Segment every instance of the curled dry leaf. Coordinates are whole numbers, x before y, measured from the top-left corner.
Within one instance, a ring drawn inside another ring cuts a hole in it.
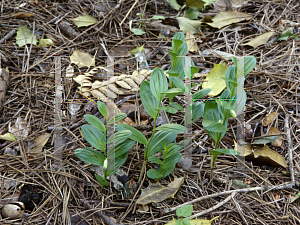
[[[76,64],[79,68],[86,67],[94,67],[95,65],[95,58],[90,55],[90,54],[77,50],[76,49],[70,57],[71,63],[72,63]]]
[[[250,41],[244,44],[242,44],[243,46],[246,45],[252,46],[254,48],[258,47],[258,46],[267,44],[268,40],[273,36],[275,32],[269,32],[265,33],[254,38]]]
[[[278,138],[273,142],[271,142],[271,145],[275,147],[281,147],[282,143],[282,138],[281,136]],[[282,132],[277,128],[273,127],[272,126],[269,130],[268,134],[270,135],[275,134],[279,134]]]
[[[216,28],[220,28],[219,29],[225,26],[235,23],[240,22],[244,20],[250,20],[252,17],[252,15],[246,13],[235,11],[228,11],[224,12],[221,12],[216,15],[212,20],[214,22],[210,23],[206,23],[209,25]]]
[[[38,153],[42,152],[43,148],[47,142],[51,135],[50,133],[46,133],[44,134],[43,134],[37,137],[34,141],[34,147],[29,150],[28,153]]]
[[[278,116],[278,113],[277,112],[274,112],[270,113],[271,114],[265,116],[265,118],[263,122],[263,126],[266,126],[272,123],[274,119]]]
[[[158,183],[155,184],[151,183],[150,184],[147,188],[142,190],[142,194],[136,202],[136,204],[147,205],[145,204],[161,202],[162,201],[169,198],[174,198],[174,196],[177,192],[182,184],[183,184],[184,178],[185,177],[180,177],[182,178],[175,178],[173,182],[172,182],[166,187]]]
[[[30,123],[26,123],[28,122],[20,117],[18,117],[14,126],[11,127],[11,123],[9,123],[9,127],[8,128],[9,132],[13,134],[14,137],[18,139],[23,140],[27,138],[31,130]]]

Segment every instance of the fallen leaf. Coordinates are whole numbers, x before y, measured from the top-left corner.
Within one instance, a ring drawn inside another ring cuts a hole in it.
[[[275,32],[268,32],[266,33],[265,33],[256,37],[250,41],[244,44],[242,44],[243,46],[248,45],[253,47],[254,48],[255,48],[261,45],[267,44],[268,41],[270,37],[272,37]]]
[[[272,142],[271,145],[275,147],[281,147],[282,143],[282,138],[281,136],[274,141],[276,142]],[[269,130],[268,134],[270,135],[275,134],[279,134],[282,132],[277,128],[273,127],[272,126]]]
[[[90,54],[77,50],[75,50],[71,56],[70,58],[71,62],[72,63],[76,64],[79,68],[85,67],[89,67],[93,66],[94,68],[95,64],[95,58],[90,55]]]
[[[188,46],[189,51],[192,52],[197,52],[198,50],[197,43],[195,41],[196,39],[194,35],[189,31],[188,31],[186,35],[186,42]]]
[[[21,47],[27,44],[31,44],[32,37],[32,33],[29,29],[22,25],[18,28],[16,39],[16,44],[20,47]],[[32,43],[33,45],[37,45],[37,40],[36,35],[33,35],[33,39]]]
[[[247,160],[255,161],[256,162],[264,165],[268,165],[276,167],[288,167],[288,166],[285,160],[280,154],[273,150],[268,147],[269,146],[264,145],[263,147],[257,147],[252,150],[251,154],[247,155],[245,154]]]
[[[227,11],[225,12],[221,12],[216,15],[212,20],[214,22],[210,23],[206,23],[209,25],[216,28],[220,28],[219,29],[225,26],[235,23],[245,20],[250,20],[252,17],[252,15],[246,13],[235,11]]]
[[[145,52],[144,51],[144,45],[143,45],[139,47],[137,47],[131,51],[130,52],[134,55],[139,51]]]
[[[202,22],[199,20],[191,20],[187,18],[183,17],[177,17],[178,22],[179,24],[180,30],[182,30],[184,34],[188,34],[187,33],[189,30],[191,34],[200,33],[200,29]]]
[[[28,122],[20,117],[18,117],[16,121],[14,126],[12,127],[11,128],[11,123],[9,123],[9,127],[8,128],[9,132],[13,134],[14,137],[18,139],[23,140],[27,138],[31,130],[30,125],[30,123],[26,123]]]
[[[278,113],[277,112],[274,112],[270,113],[271,114],[265,116],[265,118],[263,122],[263,126],[266,126],[272,123],[274,119],[278,116]]]
[[[47,142],[51,135],[50,133],[46,133],[44,134],[43,134],[39,136],[34,140],[34,145],[35,143],[34,147],[29,150],[28,153],[38,153],[42,152],[44,146]]]
[[[53,45],[53,41],[50,39],[41,39],[39,42],[38,48],[39,47],[48,47],[52,45]]]
[[[225,63],[223,63],[215,65],[211,72],[208,74],[204,82],[203,81],[202,89],[207,88],[211,89],[210,93],[207,95],[214,96],[215,96],[219,94],[225,89],[226,85],[225,80],[221,77],[225,78],[225,74],[227,67]]]
[[[198,11],[194,9],[190,8],[184,12],[184,17],[188,18],[194,20],[192,19],[197,19],[199,16],[203,16],[202,13],[201,13]]]
[[[74,67],[70,64],[66,69],[66,77],[73,77],[74,75]]]
[[[16,138],[12,135],[14,134],[8,133],[3,134],[5,135],[0,135],[0,139],[3,139],[9,141],[16,141]]]
[[[298,192],[298,194],[294,196],[291,196],[290,201],[290,203],[292,203],[296,200],[299,199],[300,195],[300,192]]]
[[[70,20],[72,20],[78,28],[81,27],[86,27],[92,25],[96,23],[96,19],[93,17],[87,14],[83,16],[79,16],[75,18],[70,18]]]
[[[184,178],[185,177],[180,177],[182,178],[175,178],[173,182],[172,182],[166,187],[158,183],[155,184],[151,183],[150,184],[147,188],[142,190],[142,194],[136,202],[136,204],[147,205],[145,204],[161,202],[162,201],[169,198],[174,198],[174,196],[179,189],[182,184],[183,184]]]
[[[34,17],[34,14],[23,12],[19,13],[15,13],[11,15],[14,17],[19,18],[30,17]]]
[[[131,31],[136,35],[141,35],[145,34],[145,31],[139,28],[132,28]]]
[[[219,218],[219,216],[217,216],[210,220],[198,219],[189,220],[191,224],[192,225],[211,225],[211,222]],[[176,225],[176,220],[173,218],[172,222],[167,223],[166,225]]]
[[[168,2],[171,7],[172,8],[178,11],[181,7],[177,2],[176,0],[168,0]]]
[[[250,0],[217,0],[213,2],[212,3],[214,7],[214,9],[222,11],[226,11],[229,7],[236,8],[238,8],[242,6],[248,2]]]
[[[201,0],[186,0],[186,5],[187,7],[191,7],[200,8],[200,9],[204,8],[205,4],[205,1]]]

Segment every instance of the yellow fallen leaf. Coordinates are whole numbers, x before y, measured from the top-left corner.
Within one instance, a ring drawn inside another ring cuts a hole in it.
[[[94,67],[95,65],[95,58],[90,55],[90,54],[77,50],[75,50],[71,56],[70,58],[71,62],[72,63],[76,64],[79,68],[86,67]]]
[[[150,184],[147,188],[142,190],[142,194],[136,202],[136,204],[147,205],[145,204],[161,202],[162,201],[169,198],[174,198],[174,196],[177,192],[185,179],[182,177],[180,178],[175,178],[173,182],[172,182],[166,187],[158,183],[152,184],[154,183],[150,183]]]
[[[2,139],[10,141],[16,141],[16,139],[13,134],[9,133],[5,133],[4,135],[0,135],[0,139]]]
[[[197,43],[195,41],[196,39],[194,35],[189,31],[188,31],[186,35],[186,42],[188,46],[189,51],[192,52],[197,52],[198,50]]]
[[[265,116],[265,118],[263,122],[263,126],[266,126],[272,123],[274,119],[278,116],[278,113],[277,112],[274,112],[270,113],[271,114]]]
[[[96,19],[93,17],[87,14],[83,16],[79,16],[76,18],[70,18],[70,20],[72,20],[78,28],[81,27],[86,27],[92,25],[96,23]]]
[[[38,48],[39,47],[48,47],[52,45],[53,45],[53,41],[50,39],[41,39],[39,42]]]
[[[191,20],[187,18],[183,17],[177,17],[177,18],[179,24],[180,30],[182,30],[185,35],[189,30],[191,34],[200,33],[200,29],[202,22],[199,20]]]
[[[217,216],[210,220],[198,219],[196,219],[190,220],[191,225],[211,225],[211,222],[219,218],[219,216]],[[170,222],[165,225],[176,225],[176,221],[173,217],[173,220]]]
[[[211,90],[211,92],[207,95],[214,96],[215,96],[219,94],[225,89],[226,85],[225,80],[221,77],[225,78],[225,74],[227,67],[225,63],[220,63],[222,64],[215,65],[211,72],[208,74],[202,86],[203,90],[205,88],[210,88]]]
[[[250,41],[244,44],[242,44],[243,46],[246,45],[252,46],[254,48],[258,47],[258,46],[266,44],[271,36],[274,36],[272,35],[276,32],[268,32],[266,33],[265,33],[256,37]]]
[[[252,15],[246,13],[235,11],[224,11],[226,12],[221,12],[216,15],[212,20],[214,22],[210,23],[206,23],[209,25],[216,28],[220,28],[219,29],[225,26],[235,23],[245,20],[250,20],[252,17]]]
[[[32,40],[32,44],[35,45],[37,44],[37,40],[36,35],[33,35],[33,41],[32,38],[32,33],[29,29],[22,25],[18,28],[16,39],[16,44],[20,47],[21,47],[27,44],[31,44],[31,40]]]

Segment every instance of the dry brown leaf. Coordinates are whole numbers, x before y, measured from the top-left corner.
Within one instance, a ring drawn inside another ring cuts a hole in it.
[[[288,166],[284,158],[278,153],[269,148],[268,146],[264,145],[263,147],[259,147],[252,150],[252,154],[247,155],[246,158],[248,160],[254,161],[263,165],[268,165],[276,167],[288,167]]]
[[[76,64],[79,68],[86,67],[94,67],[95,65],[95,58],[90,55],[90,54],[77,50],[76,49],[70,57],[71,63],[72,63]]]
[[[161,202],[162,201],[169,198],[174,198],[174,196],[177,192],[182,184],[183,184],[184,178],[185,177],[180,177],[182,178],[175,178],[173,182],[172,182],[166,187],[158,183],[155,184],[151,183],[150,184],[147,188],[142,190],[142,194],[136,202],[136,204],[147,205],[145,204]]]
[[[281,147],[282,143],[282,137],[277,138],[274,142],[271,142],[271,145],[275,147]],[[279,134],[282,132],[277,128],[273,127],[272,126],[269,130],[268,134],[271,135],[275,134]]]
[[[29,150],[28,153],[38,153],[42,152],[44,146],[47,142],[51,135],[50,133],[47,133],[43,134],[37,137],[34,141],[35,144],[34,147]]]
[[[225,12],[221,12],[216,15],[212,20],[214,22],[210,23],[206,23],[209,25],[216,28],[220,28],[219,29],[225,26],[235,23],[245,20],[250,20],[252,17],[252,15],[246,13],[235,11],[227,11]]]
[[[30,123],[26,123],[28,122],[20,117],[18,117],[16,121],[14,126],[12,127],[11,128],[11,123],[9,123],[9,127],[8,128],[9,132],[13,134],[13,135],[16,139],[20,139],[23,140],[27,138],[31,130]]]
[[[258,47],[258,46],[267,44],[268,40],[273,36],[275,32],[269,32],[265,33],[254,38],[250,41],[244,44],[242,44],[243,46],[246,45],[252,46],[254,48]]]
[[[274,112],[270,113],[271,114],[265,116],[265,118],[263,122],[263,126],[266,126],[272,123],[274,119],[278,116],[278,113],[277,112]]]
[[[228,8],[233,7],[231,8],[236,8],[240,7],[248,2],[250,0],[217,0],[213,2],[212,3],[214,7],[214,9],[222,11],[226,11]]]
[[[195,42],[196,38],[189,30],[186,35],[186,42],[188,46],[189,51],[192,52],[197,52],[198,50],[197,43]]]

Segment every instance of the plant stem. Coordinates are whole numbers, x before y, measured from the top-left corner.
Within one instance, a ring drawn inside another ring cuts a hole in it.
[[[140,183],[143,177],[146,167],[146,165],[147,161],[145,160],[144,160],[141,172],[139,178],[138,183]]]

